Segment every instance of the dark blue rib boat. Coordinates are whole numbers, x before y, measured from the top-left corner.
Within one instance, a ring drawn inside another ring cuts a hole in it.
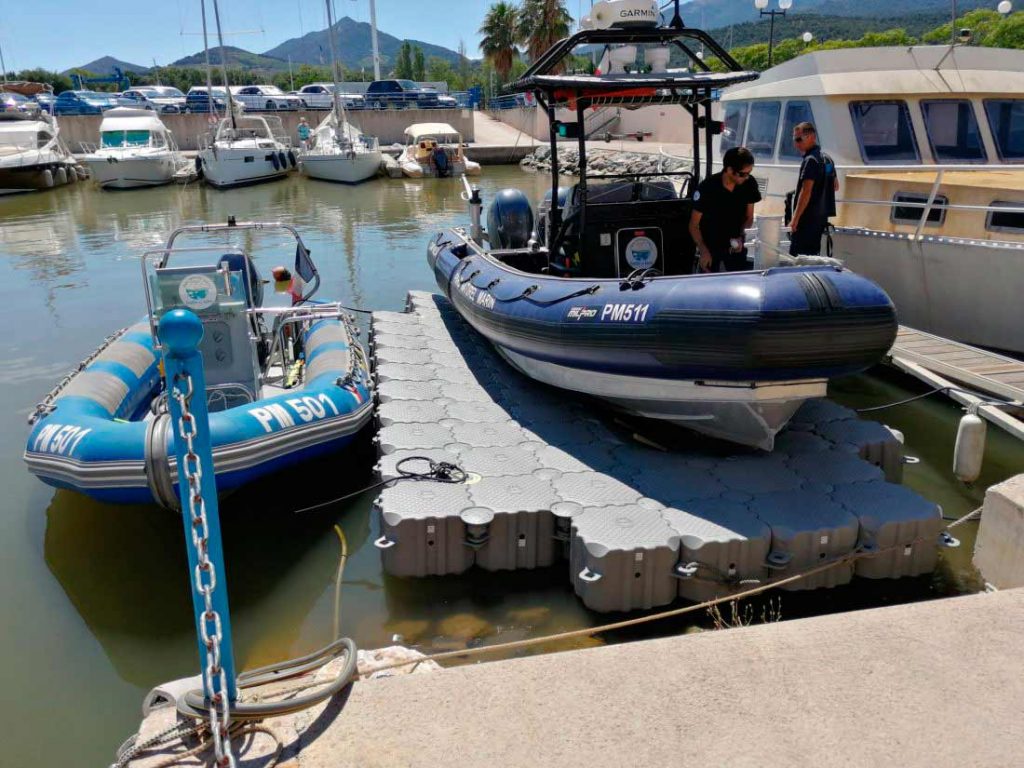
[[[489,210],[486,238],[479,227],[480,199],[474,190],[469,191],[474,227],[441,231],[430,243],[427,256],[439,286],[466,320],[492,343],[512,365],[538,381],[601,398],[635,414],[674,421],[713,436],[770,450],[775,436],[806,399],[825,396],[828,379],[861,371],[878,362],[892,345],[898,327],[891,299],[875,283],[838,266],[793,266],[734,273],[694,274],[694,245],[686,229],[701,168],[701,138],[707,148],[716,125],[709,116],[715,90],[757,76],[741,69],[705,32],[693,29],[636,26],[626,29],[584,30],[554,46],[508,91],[533,93],[552,121],[552,193],[542,204],[536,233],[530,203],[516,190],[501,191]],[[683,105],[694,119],[694,167],[673,179],[586,174],[586,145],[580,137],[580,182],[568,190],[559,188],[556,139],[581,127],[585,109],[595,105],[641,106],[653,103]],[[602,76],[550,74],[576,46],[679,45],[688,54],[687,41],[702,43],[734,71],[723,73],[703,72],[703,61],[693,56],[697,72]],[[558,123],[554,109],[569,106],[577,109],[578,124]],[[705,153],[705,173],[711,173],[710,153]]]

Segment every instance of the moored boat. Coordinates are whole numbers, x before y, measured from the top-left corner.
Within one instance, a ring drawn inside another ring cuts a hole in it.
[[[218,491],[223,492],[298,462],[345,447],[371,417],[372,402],[368,368],[351,320],[338,304],[311,302],[320,278],[299,235],[282,223],[231,223],[227,225],[185,227],[171,234],[165,247],[143,257],[148,314],[144,320],[111,336],[38,405],[32,417],[24,458],[30,470],[50,486],[73,489],[107,502],[177,505],[177,465],[156,330],[159,318],[172,309],[187,308],[198,314],[206,330],[200,345],[206,377],[211,439]],[[242,250],[224,247],[174,248],[181,234],[287,232],[295,236],[294,306],[277,306],[263,298],[263,282],[252,259]],[[191,264],[170,263],[188,259]]]
[[[153,111],[137,108],[117,107],[104,113],[100,126],[100,142],[98,146],[82,147],[91,151],[81,159],[89,169],[91,177],[103,188],[128,189],[166,184],[174,180],[176,174],[187,165],[178,151],[170,131]]]
[[[0,112],[0,195],[48,189],[78,180],[78,168],[72,156],[60,139],[56,118],[46,114],[30,115],[17,112]]]
[[[743,70],[706,32],[681,26],[644,25],[631,15],[628,27],[587,28],[555,44],[507,91],[534,94],[552,121],[552,191],[541,207],[536,233],[531,203],[516,189],[500,192],[489,210],[486,239],[479,221],[482,204],[476,189],[468,192],[474,226],[440,232],[428,246],[428,259],[438,284],[465,319],[525,375],[569,391],[597,397],[634,414],[676,422],[705,434],[770,451],[776,435],[805,400],[825,396],[829,379],[863,370],[880,360],[896,338],[896,310],[883,290],[866,278],[835,266],[798,266],[725,273],[695,274],[695,248],[687,228],[700,175],[711,173],[711,156],[700,157],[701,146],[710,146],[711,105],[720,89],[758,77]],[[651,104],[684,106],[695,119],[693,169],[655,179],[636,174],[588,174],[583,131],[585,112],[593,106],[632,107]],[[604,75],[560,71],[576,48],[601,45],[648,48],[647,61],[667,61],[666,48],[673,45],[690,58],[693,71],[634,71]],[[558,188],[557,138],[579,135],[580,181],[570,189]],[[701,45],[728,68],[714,73],[693,51]],[[556,109],[574,109],[577,122],[556,121]]]
[[[412,178],[435,177],[457,177],[463,175],[480,175],[481,165],[465,157],[461,134],[451,126],[445,123],[418,123],[409,126],[405,131],[406,146],[398,158],[397,162],[404,175]]]

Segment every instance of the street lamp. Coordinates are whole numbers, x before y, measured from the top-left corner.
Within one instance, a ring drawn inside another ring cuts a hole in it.
[[[774,40],[774,26],[776,16],[786,17],[786,11],[792,7],[793,0],[778,0],[779,9],[766,10],[770,0],[754,0],[754,5],[762,17],[765,16],[770,16],[770,30],[768,52],[768,63],[769,69],[772,65],[772,59]]]
[[[1012,2],[1009,0],[1003,0],[997,5],[997,10],[1001,15],[1005,16],[1009,15],[1012,10]]]
[[[809,31],[805,31],[802,36],[802,40],[805,45],[809,45],[814,39],[813,33]]]

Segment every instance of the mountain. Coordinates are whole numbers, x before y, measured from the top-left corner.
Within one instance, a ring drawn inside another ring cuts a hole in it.
[[[83,65],[65,71],[63,74],[69,74],[77,70],[82,70],[98,75],[110,75],[114,73],[114,68],[118,68],[127,73],[134,73],[143,74],[149,72],[149,68],[142,66],[119,60],[111,56],[104,56],[100,58]]]
[[[923,13],[901,16],[880,16],[871,18],[812,14],[808,13],[775,20],[775,42],[791,38],[797,38],[805,32],[811,32],[816,40],[859,39],[869,32],[877,32],[892,29],[903,29],[911,36],[918,37],[949,21],[947,14]],[[709,30],[712,37],[728,49],[767,42],[768,30],[766,24],[759,21],[750,21]]]
[[[803,14],[814,14],[875,19],[908,16],[922,14],[939,15],[943,13],[948,20],[951,8],[949,0],[794,0],[793,6],[787,13],[787,19],[797,19]],[[682,6],[681,11],[685,24],[706,29],[712,29],[759,20],[759,15],[753,4],[753,0],[691,0]],[[980,7],[994,8],[995,3],[988,0],[957,0],[958,15]],[[778,9],[777,0],[770,0],[769,9]],[[881,30],[887,28],[881,24],[874,29]]]
[[[287,70],[288,62],[282,59],[250,52],[243,49],[231,46],[223,46],[224,53],[228,69],[242,69],[257,72],[274,72]],[[196,53],[173,62],[168,66],[177,67],[204,67],[206,60],[204,52],[200,51]],[[221,66],[221,47],[212,47],[210,51],[210,62],[212,66]]]
[[[371,27],[368,23],[356,21],[348,17],[342,17],[334,26],[338,54],[342,64],[349,68],[372,67]],[[307,33],[300,38],[293,38],[265,52],[264,56],[286,60],[290,57],[293,63],[305,63],[313,65],[328,64],[330,60],[328,30]],[[378,42],[380,50],[382,69],[387,70],[394,63],[403,40],[378,30]],[[437,45],[410,39],[409,43],[422,49],[425,57],[435,56],[457,64],[461,58],[457,52]]]

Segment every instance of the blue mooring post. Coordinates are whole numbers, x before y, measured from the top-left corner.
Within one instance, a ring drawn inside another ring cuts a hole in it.
[[[233,704],[237,696],[227,589],[205,389],[205,378],[202,359],[198,346],[204,332],[202,322],[192,311],[175,308],[159,320],[158,337],[162,346],[179,479],[179,491],[188,557],[200,659],[202,663],[204,690],[208,705],[220,691],[223,681],[227,690],[228,701]]]

